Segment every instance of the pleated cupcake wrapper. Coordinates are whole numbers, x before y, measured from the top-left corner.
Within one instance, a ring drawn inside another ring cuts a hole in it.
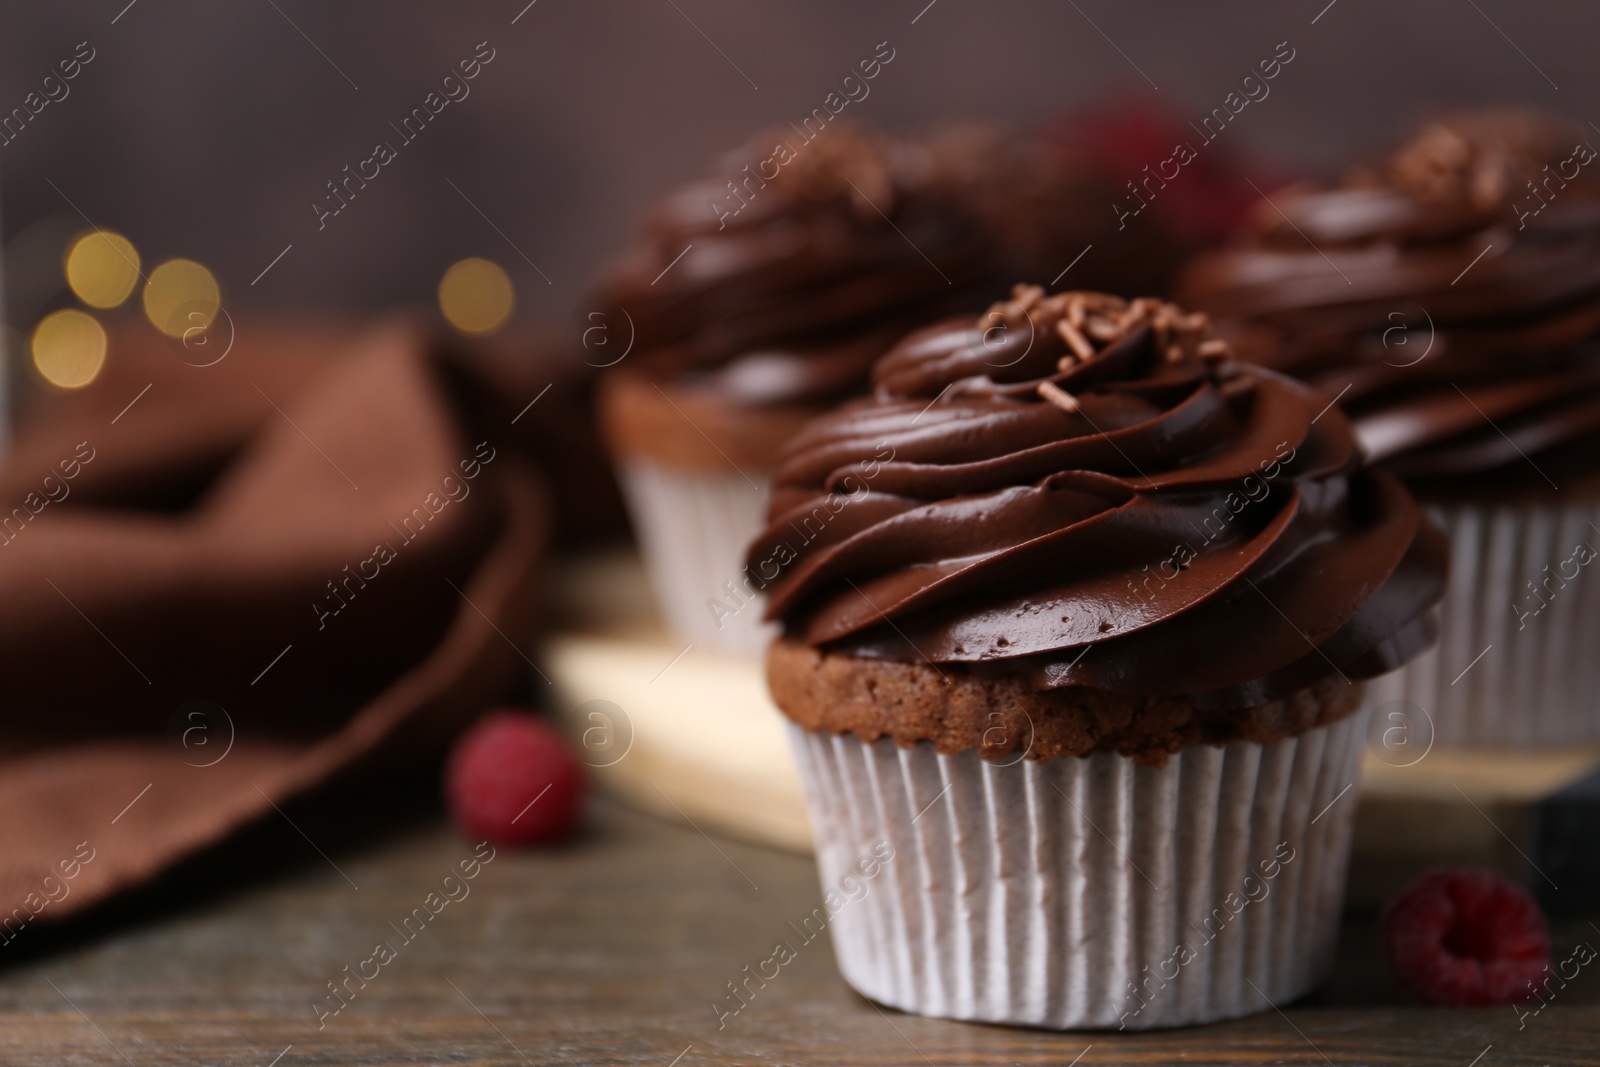
[[[984,761],[971,750],[942,756],[927,742],[902,750],[890,739],[868,742],[788,727],[807,792],[832,937],[842,976],[861,993],[883,1004],[925,1015],[1053,1028],[1151,1029],[1237,1017],[1291,1001],[1313,988],[1331,961],[1342,903],[1366,722],[1364,712],[1278,743],[1187,747],[1157,770],[1112,753],[1001,765]]]
[[[1600,558],[1581,566],[1573,557],[1578,544],[1600,554],[1600,495],[1589,491],[1554,507],[1495,505],[1432,508],[1450,538],[1453,556],[1450,583],[1440,607],[1441,634],[1437,645],[1400,670],[1369,684],[1374,742],[1398,760],[1425,749],[1429,735],[1438,746],[1546,746],[1600,740]],[[1549,574],[1555,576],[1536,599],[1526,582],[1542,583]],[[1538,613],[1519,620],[1513,605]],[[1562,570],[1576,578],[1560,579]]]
[[[762,602],[746,593],[744,562],[747,546],[763,529],[769,489],[764,472],[749,472],[759,489],[737,473],[722,474],[680,469],[636,459],[619,464],[619,475],[648,572],[667,623],[682,638],[698,647],[758,658],[777,629],[760,621]],[[713,611],[711,601],[719,602],[728,613]]]

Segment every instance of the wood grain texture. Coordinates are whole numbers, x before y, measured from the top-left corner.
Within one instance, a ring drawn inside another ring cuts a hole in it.
[[[1600,968],[1588,967],[1520,1030],[1513,1009],[1437,1010],[1399,1005],[1384,977],[1371,915],[1347,918],[1336,972],[1308,1001],[1231,1023],[1156,1034],[1053,1034],[918,1018],[875,1008],[838,979],[826,938],[812,941],[721,1030],[711,1003],[780,939],[798,941],[787,924],[810,912],[820,899],[812,862],[789,854],[700,834],[601,802],[581,839],[558,849],[519,853],[504,850],[408,944],[392,929],[474,849],[435,816],[385,842],[351,846],[327,843],[327,862],[284,825],[265,828],[296,861],[268,883],[206,895],[199,905],[157,909],[50,950],[0,960],[0,1063],[22,1067],[73,1064],[245,1065],[295,1067],[306,1064],[598,1065],[743,1064],[1067,1064],[1084,1052],[1079,1064],[1415,1064],[1467,1067],[1492,1044],[1478,1065],[1595,1063],[1600,1039]],[[393,960],[320,1030],[313,1004],[327,994],[325,983],[367,958],[381,939],[401,947]],[[1580,940],[1600,944],[1600,931],[1583,915],[1558,918],[1554,932],[1558,958]]]

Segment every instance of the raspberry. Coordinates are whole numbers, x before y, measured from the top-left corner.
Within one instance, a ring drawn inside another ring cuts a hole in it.
[[[1425,873],[1388,906],[1381,920],[1382,943],[1392,976],[1404,991],[1427,1003],[1460,1006],[1507,1004],[1531,998],[1550,968],[1549,938],[1545,920],[1536,902],[1526,892],[1490,871],[1469,869],[1440,869]]]
[[[1145,178],[1144,167],[1156,168],[1174,155],[1175,146],[1183,143],[1198,153],[1181,168],[1182,180],[1163,181],[1150,207],[1185,243],[1200,246],[1219,243],[1234,233],[1258,199],[1246,177],[1265,189],[1281,184],[1278,176],[1251,162],[1242,164],[1228,145],[1210,146],[1179,114],[1144,100],[1141,94],[1108,99],[1067,117],[1051,130],[1059,142],[1083,152],[1105,172],[1124,196],[1123,183],[1130,180],[1136,185]],[[1127,207],[1139,204],[1130,197]]]
[[[551,840],[566,835],[574,828],[582,811],[583,767],[561,736],[547,724],[527,713],[502,709],[485,717],[457,741],[445,768],[445,796],[456,823],[467,835],[500,844],[515,845]]]

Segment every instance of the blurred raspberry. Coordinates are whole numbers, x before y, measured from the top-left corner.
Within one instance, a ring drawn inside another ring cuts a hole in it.
[[[1490,871],[1469,869],[1439,869],[1423,875],[1388,906],[1381,920],[1382,941],[1391,972],[1401,989],[1427,1003],[1457,1006],[1507,1004],[1530,998],[1546,976],[1551,962],[1546,922],[1536,902],[1526,892]]]
[[[454,819],[466,835],[499,844],[516,845],[552,840],[572,832],[582,812],[583,768],[561,735],[541,720],[521,711],[501,710],[488,715],[457,741],[445,768],[445,795]]]
[[[1160,163],[1173,157],[1178,144],[1187,144],[1195,153],[1195,159],[1180,168],[1178,176],[1157,184],[1159,189],[1150,205],[1151,214],[1181,242],[1192,249],[1216,244],[1236,233],[1259,196],[1249,182],[1268,190],[1282,182],[1275,170],[1240,160],[1232,146],[1209,142],[1177,114],[1134,95],[1104,101],[1063,118],[1049,127],[1048,136],[1101,172],[1130,208],[1140,203],[1127,189],[1128,180],[1140,187],[1148,165],[1155,174]]]

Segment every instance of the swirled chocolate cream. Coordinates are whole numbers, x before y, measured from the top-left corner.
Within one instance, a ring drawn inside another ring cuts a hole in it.
[[[1025,745],[1031,759],[1111,750],[1157,763],[1186,745],[1291,737],[1356,710],[1362,679],[1387,671],[1429,645],[1447,567],[1445,540],[1395,476],[1364,464],[1345,414],[1290,378],[1231,359],[1227,344],[1208,335],[1206,319],[1164,302],[1021,287],[982,316],[945,322],[907,335],[874,366],[872,395],[814,420],[787,447],[775,474],[767,527],[748,550],[747,574],[767,595],[767,614],[784,628],[768,655],[769,684],[778,707],[806,729],[996,755]]]
[[[905,332],[946,314],[978,312],[1015,277],[1061,273],[1094,241],[1120,251],[1077,264],[1075,277],[1096,277],[1137,253],[1135,242],[1110,242],[1101,178],[1065,164],[1046,143],[985,126],[956,127],[918,137],[889,137],[835,119],[821,130],[769,130],[723,160],[713,174],[671,193],[651,217],[638,244],[600,288],[607,346],[591,350],[590,362],[615,364],[599,384],[599,417],[625,492],[659,604],[674,630],[699,647],[759,656],[770,634],[759,624],[759,605],[741,579],[743,550],[762,523],[770,472],[784,443],[812,417],[867,390],[872,363]]]
[[[769,129],[721,159],[708,176],[675,189],[651,212],[635,245],[598,286],[614,348],[631,339],[631,354],[605,382],[601,414],[614,451],[728,472],[728,459],[750,469],[767,470],[786,437],[811,415],[865,389],[872,363],[900,334],[939,315],[982,309],[997,289],[1018,275],[1060,271],[1091,242],[1107,238],[1104,181],[1068,164],[1045,142],[987,125],[952,126],[924,136],[892,137],[837,119],[821,132]],[[1108,256],[1086,260],[1079,272],[1124,268]],[[662,397],[664,393],[705,432],[697,433]]]
[[[1366,452],[1430,499],[1502,499],[1542,493],[1600,470],[1600,166],[1593,131],[1523,112],[1489,111],[1449,116],[1423,126],[1381,165],[1355,170],[1335,185],[1290,188],[1263,202],[1243,243],[1193,262],[1179,285],[1180,300],[1211,313],[1245,358],[1296,375],[1346,407]]]

